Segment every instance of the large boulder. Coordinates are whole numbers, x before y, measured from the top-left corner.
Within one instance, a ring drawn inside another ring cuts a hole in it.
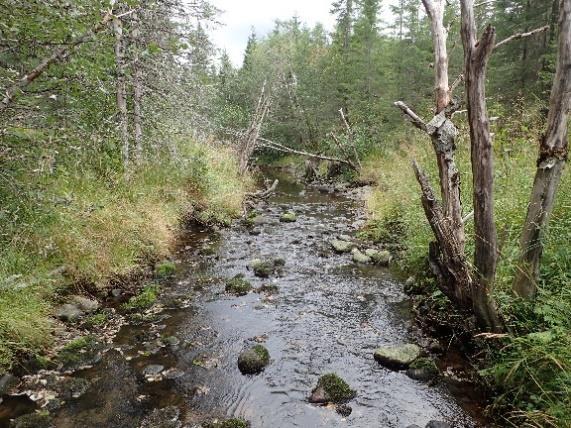
[[[308,400],[312,403],[322,404],[329,403],[344,403],[354,398],[356,394],[344,380],[334,373],[330,373],[320,377],[316,386],[313,390]]]
[[[355,248],[354,248],[351,253],[352,253],[352,258],[355,263],[362,264],[366,264],[371,262],[371,258],[365,254],[360,251],[359,249]]]
[[[330,242],[335,252],[340,254],[345,253],[350,253],[353,247],[353,243],[349,241],[346,241],[338,239],[335,239]]]
[[[422,353],[422,349],[416,344],[405,344],[401,345],[380,347],[374,352],[374,357],[379,363],[388,368],[396,370],[405,369],[409,367]]]
[[[264,346],[260,345],[256,345],[240,353],[238,360],[238,366],[242,374],[257,374],[264,370],[264,368],[268,365],[270,361],[270,357],[269,352]]]

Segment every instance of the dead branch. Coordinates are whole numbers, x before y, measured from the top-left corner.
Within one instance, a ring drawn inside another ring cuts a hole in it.
[[[262,146],[287,153],[297,154],[311,158],[341,163],[347,165],[352,169],[357,170],[356,165],[352,161],[344,159],[324,155],[316,154],[294,149],[286,146],[258,136],[258,140]]]
[[[353,151],[353,156],[356,163],[361,170],[362,166],[357,150],[354,139],[354,135],[353,131],[350,126],[343,111],[343,107],[339,111],[341,119],[346,129],[347,133],[347,137],[348,143],[351,147]],[[346,157],[349,159],[349,156]]]
[[[549,30],[549,25],[548,25],[541,27],[528,32],[523,32],[515,34],[495,44],[494,50],[510,42],[535,35],[546,31]]]
[[[411,109],[407,105],[401,101],[398,101],[393,104],[397,107],[405,114],[413,125],[419,129],[426,132],[426,125],[424,121]]]

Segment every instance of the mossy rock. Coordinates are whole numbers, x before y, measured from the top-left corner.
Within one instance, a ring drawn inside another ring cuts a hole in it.
[[[144,287],[141,292],[137,295],[130,298],[128,302],[127,302],[122,305],[123,309],[130,311],[149,309],[156,302],[160,288],[157,284],[152,284]]]
[[[59,353],[57,359],[65,368],[75,368],[96,363],[100,358],[101,345],[94,335],[87,335],[74,340],[66,344]]]
[[[330,373],[325,375],[321,376],[309,399],[310,402],[315,403],[343,403],[353,399],[356,395],[356,393],[344,380],[334,373]]]
[[[297,221],[297,217],[295,213],[291,211],[290,211],[283,213],[280,218],[280,222],[287,223],[292,223]]]
[[[335,252],[340,254],[347,253],[351,252],[351,251],[354,246],[353,242],[335,239],[330,242]]]
[[[228,280],[227,279],[225,290],[228,293],[234,294],[240,296],[246,295],[253,288],[250,282],[246,280],[242,274],[239,274]]]
[[[268,350],[264,346],[260,345],[256,345],[251,348],[243,352],[239,355],[238,362],[238,366],[242,374],[257,374],[264,370],[265,367],[269,364],[270,360],[270,355]]]
[[[279,292],[279,288],[277,285],[271,284],[264,284],[255,290],[257,291],[255,292],[261,293],[265,293],[271,295],[280,293]]]
[[[405,344],[401,345],[379,347],[374,354],[374,358],[381,364],[389,369],[398,370],[408,368],[416,359],[420,357],[422,350],[418,345],[412,344]]]
[[[362,264],[366,264],[371,262],[371,258],[365,254],[363,253],[358,249],[354,248],[351,252],[352,254],[352,258],[355,263]]]
[[[171,277],[175,274],[176,270],[176,264],[170,260],[166,260],[159,263],[155,266],[155,276],[162,279]]]
[[[11,428],[49,428],[54,427],[51,416],[45,412],[39,413],[33,413],[21,416],[12,421],[10,425]]]
[[[439,376],[439,372],[438,368],[435,363],[431,358],[426,357],[422,358],[419,358],[412,362],[406,372],[407,376],[413,379],[424,382],[428,382],[433,380]]]
[[[253,259],[250,265],[254,273],[257,277],[266,278],[273,274],[275,270],[275,264],[271,261],[264,261],[260,259]]]
[[[219,421],[217,420],[209,422],[202,425],[203,428],[250,428],[250,423],[243,419],[237,418],[232,418],[224,420]]]
[[[368,249],[364,252],[366,256],[370,257],[373,262],[374,263],[383,266],[388,266],[390,262],[391,258],[391,255],[389,251],[385,250]]]

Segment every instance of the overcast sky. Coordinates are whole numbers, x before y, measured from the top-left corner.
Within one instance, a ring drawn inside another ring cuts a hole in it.
[[[224,25],[212,30],[212,40],[219,48],[227,50],[233,62],[237,66],[241,65],[246,44],[252,25],[255,29],[257,35],[262,36],[268,33],[272,29],[276,19],[286,20],[296,15],[300,16],[301,21],[311,26],[318,22],[322,23],[327,30],[332,30],[334,23],[334,19],[329,13],[331,6],[332,0],[212,0],[213,4],[224,12],[219,19]]]

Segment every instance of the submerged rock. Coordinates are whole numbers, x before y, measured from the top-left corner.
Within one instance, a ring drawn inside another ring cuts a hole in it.
[[[202,428],[249,428],[251,424],[245,420],[237,418],[230,418],[232,419],[220,420],[216,420],[202,424]]]
[[[286,262],[284,258],[276,258],[267,260],[255,259],[250,262],[250,266],[257,277],[263,278],[267,278],[278,271],[278,273],[280,272],[282,267],[285,266]]]
[[[365,251],[365,255],[371,258],[372,261],[376,264],[378,264],[384,266],[388,266],[390,262],[391,258],[391,255],[389,251],[385,250],[368,249]]]
[[[280,218],[280,222],[287,223],[297,222],[297,217],[295,213],[291,211],[289,211],[287,212],[282,214]]]
[[[349,417],[352,412],[352,408],[349,406],[345,404],[341,404],[336,406],[336,412],[342,416],[345,417]]]
[[[180,420],[180,410],[176,407],[170,406],[160,409],[154,409],[151,414],[144,418],[140,428],[179,428],[182,426],[182,422]]]
[[[238,358],[238,366],[242,374],[257,374],[261,372],[268,365],[270,361],[270,356],[268,350],[264,346],[260,345],[256,345],[251,348],[241,353]]]
[[[453,426],[448,423],[439,421],[431,420],[426,426],[426,428],[453,428],[451,427]]]
[[[356,392],[350,388],[350,386],[342,379],[334,373],[330,373],[320,377],[316,386],[313,390],[308,400],[312,403],[343,403],[350,400],[356,396]]]
[[[334,251],[341,254],[344,253],[350,253],[353,247],[353,243],[352,242],[341,240],[335,239],[331,241],[331,246],[333,247]]]
[[[55,426],[52,421],[52,417],[48,413],[42,412],[40,413],[33,413],[21,416],[12,421],[10,425],[11,428],[51,428]]]
[[[370,263],[371,262],[371,258],[363,253],[358,249],[354,248],[352,251],[352,258],[355,263],[364,264]]]
[[[405,373],[411,378],[419,381],[428,382],[434,379],[439,376],[439,371],[434,361],[430,358],[419,358],[413,361]]]
[[[374,357],[379,363],[388,368],[397,370],[401,369],[405,369],[409,367],[413,361],[420,357],[422,350],[418,345],[412,344],[406,344],[402,345],[380,347],[374,352]]]
[[[245,279],[243,274],[238,274],[231,279],[227,280],[225,288],[225,292],[241,296],[246,295],[252,288],[251,283]]]

